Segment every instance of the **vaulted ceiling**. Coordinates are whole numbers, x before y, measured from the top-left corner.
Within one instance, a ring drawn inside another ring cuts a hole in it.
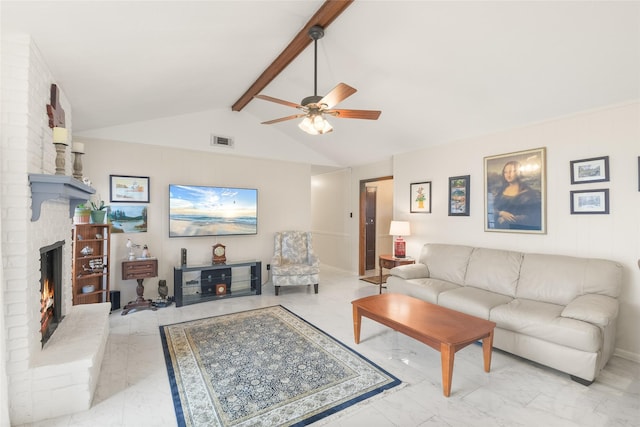
[[[265,151],[282,158],[332,166],[351,166],[377,161],[398,153],[482,135],[640,98],[640,2],[488,1],[451,2],[437,1],[355,1],[326,28],[325,37],[318,42],[318,92],[323,95],[341,81],[359,90],[341,104],[341,108],[383,110],[379,121],[330,119],[335,129],[331,134],[310,137],[298,129],[296,120],[266,126],[258,123],[297,112],[289,107],[254,99],[238,113],[230,109],[324,3],[319,0],[293,1],[1,1],[2,37],[12,34],[29,34],[73,108],[73,134],[141,142],[139,129],[154,123],[185,123],[203,131],[202,140],[183,130],[171,139],[178,146],[209,150],[208,132],[235,137],[238,151],[248,153]],[[298,103],[313,92],[313,49],[311,44],[259,93]]]

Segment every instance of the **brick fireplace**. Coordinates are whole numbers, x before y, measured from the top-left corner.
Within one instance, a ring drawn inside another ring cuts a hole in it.
[[[49,339],[62,319],[62,266],[64,241],[58,241],[58,242],[40,249],[40,322],[41,342],[43,347]]]
[[[31,176],[57,176],[71,181],[71,152],[66,149],[66,175],[55,175],[55,149],[46,111],[51,85],[55,80],[31,39],[27,35],[2,38],[2,87],[11,95],[2,97],[0,158],[2,162],[0,196],[1,232],[2,236],[1,309],[2,321],[0,362],[4,368],[0,382],[5,388],[0,405],[0,424],[5,424],[7,411],[11,425],[30,423],[87,409],[91,404],[108,335],[109,303],[72,306],[71,275],[71,199],[89,198],[90,193],[83,189],[85,195],[69,194],[68,189],[48,196],[33,198]],[[42,297],[42,251],[59,244],[56,257],[60,259],[59,271],[51,274],[60,275],[59,288],[51,302]],[[62,320],[43,346],[42,308],[52,303]],[[67,112],[66,126],[70,134],[72,127],[71,108],[62,90],[60,101]],[[64,399],[51,399],[53,395],[64,396]]]

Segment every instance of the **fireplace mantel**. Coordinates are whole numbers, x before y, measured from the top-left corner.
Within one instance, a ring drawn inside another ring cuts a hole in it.
[[[32,200],[32,216],[31,221],[37,221],[40,216],[42,203],[47,200],[60,198],[69,200],[69,218],[73,217],[74,211],[78,205],[87,201],[96,191],[95,189],[70,176],[62,175],[34,174],[29,174],[29,181],[31,186]]]

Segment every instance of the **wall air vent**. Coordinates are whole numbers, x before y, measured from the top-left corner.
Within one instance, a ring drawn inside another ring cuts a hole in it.
[[[224,147],[233,148],[234,144],[233,138],[221,136],[211,135],[210,141],[210,145],[213,146]]]

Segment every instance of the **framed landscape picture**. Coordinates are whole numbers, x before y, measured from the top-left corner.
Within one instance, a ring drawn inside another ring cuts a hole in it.
[[[609,214],[609,189],[599,189],[595,190],[570,191],[571,198],[570,202],[571,206],[571,214]]]
[[[450,177],[449,180],[449,204],[448,202],[449,209],[448,216],[469,216],[470,214],[469,206],[470,192],[470,175],[466,175],[464,176]]]
[[[484,162],[485,208],[485,231],[531,233],[546,234],[546,151],[544,147],[529,150],[485,157]]]
[[[570,164],[571,180],[571,184],[577,184],[609,181],[609,156],[604,156],[602,157],[594,158],[571,161]]]
[[[122,204],[124,205],[110,206],[108,214],[109,220],[112,226],[111,231],[114,233],[132,233],[147,232],[148,221],[147,214],[147,205],[130,205]]]
[[[429,180],[428,182],[410,183],[410,213],[431,213],[431,183]]]
[[[132,176],[110,175],[110,202],[149,203],[149,177],[139,176]]]

